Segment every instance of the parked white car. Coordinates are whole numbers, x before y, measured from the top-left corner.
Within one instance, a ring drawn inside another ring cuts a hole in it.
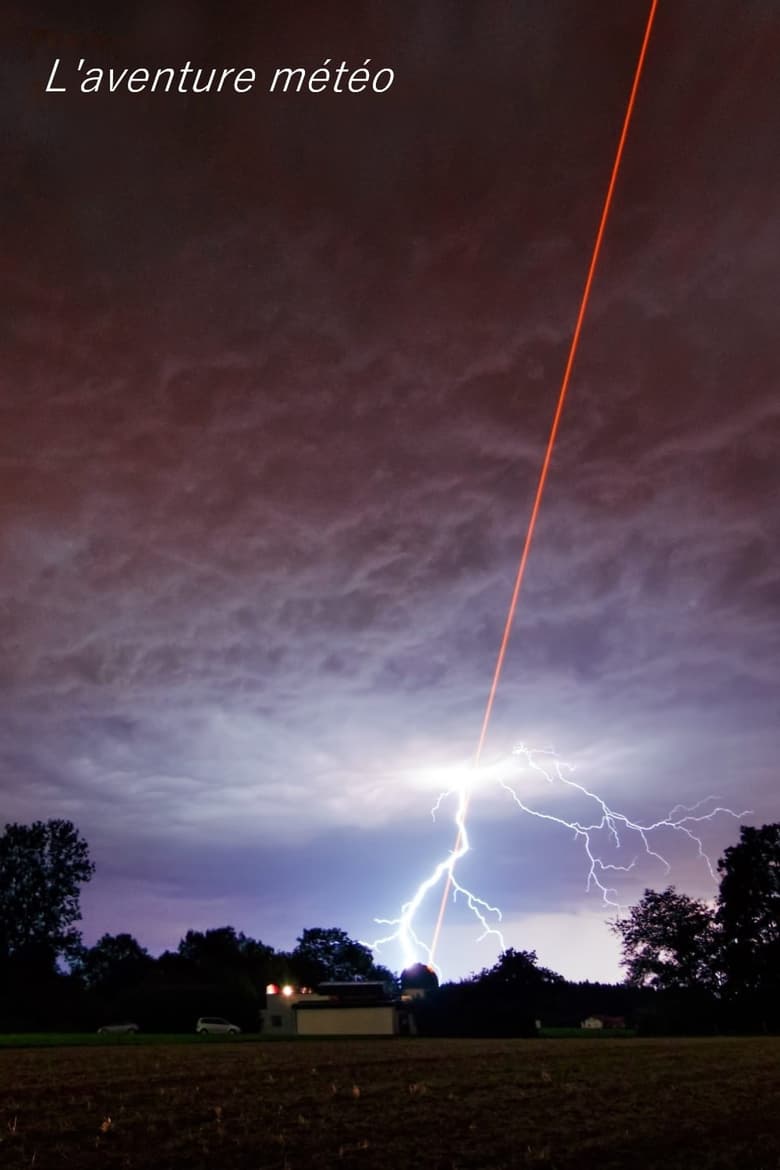
[[[241,1028],[220,1017],[200,1017],[196,1024],[196,1031],[198,1035],[215,1034],[228,1034],[235,1035],[241,1032]]]
[[[134,1034],[140,1031],[139,1027],[136,1023],[130,1022],[123,1022],[102,1026],[97,1030],[98,1034]]]

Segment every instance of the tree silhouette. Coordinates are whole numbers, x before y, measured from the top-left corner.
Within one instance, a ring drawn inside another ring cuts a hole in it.
[[[611,928],[622,940],[622,964],[627,970],[627,983],[663,990],[715,989],[719,982],[719,940],[713,913],[703,902],[676,891],[673,886],[660,893],[647,889],[639,903],[630,910],[628,917],[611,923]]]
[[[80,886],[91,878],[95,868],[89,858],[87,844],[69,820],[50,820],[46,822],[36,821],[31,825],[7,824],[0,838],[0,962],[12,960],[17,964],[53,969],[59,956],[72,957],[79,953],[80,937],[73,924],[80,920]]]
[[[371,978],[375,971],[372,952],[369,948],[349,937],[346,932],[338,928],[308,928],[303,931],[290,957],[291,963],[298,979],[303,985],[312,986],[327,980],[348,980]]]
[[[146,950],[128,933],[113,935],[105,933],[92,948],[84,948],[74,968],[83,980],[87,988],[108,994],[140,983],[153,969],[154,961]]]
[[[780,824],[774,823],[757,828],[742,826],[739,843],[726,849],[718,867],[721,877],[716,918],[722,933],[727,994],[734,999],[753,998],[761,1001],[762,1009],[777,1003],[780,996]]]
[[[477,978],[480,982],[500,989],[505,992],[525,992],[536,991],[543,987],[559,985],[565,982],[564,977],[549,969],[539,966],[536,952],[509,948],[500,954],[499,958],[493,967],[482,971]]]

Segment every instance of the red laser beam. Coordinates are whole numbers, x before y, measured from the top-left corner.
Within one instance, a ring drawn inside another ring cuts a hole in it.
[[[652,0],[610,177],[569,350],[546,448],[538,480],[524,542],[474,758],[474,767],[478,766],[486,737],[531,547],[573,368],[616,185],[659,0]],[[433,936],[430,955],[433,963],[452,886],[452,873],[448,870]],[[462,843],[463,835],[460,829],[456,838],[454,853],[458,852]],[[470,797],[466,794],[462,820],[465,824]]]

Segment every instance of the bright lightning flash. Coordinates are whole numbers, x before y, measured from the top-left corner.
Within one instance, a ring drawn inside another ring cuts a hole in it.
[[[521,758],[527,770],[534,773],[559,796],[573,796],[593,808],[593,814],[586,820],[572,819],[535,807],[520,795],[519,783],[491,773],[490,780],[503,789],[522,812],[538,819],[556,824],[570,832],[583,851],[587,866],[586,891],[598,890],[604,906],[620,912],[626,907],[618,901],[619,891],[609,883],[608,873],[627,873],[633,870],[642,856],[652,858],[670,872],[670,863],[653,845],[652,838],[662,830],[671,830],[688,838],[696,847],[712,878],[716,879],[715,870],[698,833],[700,824],[710,821],[720,813],[739,819],[749,814],[751,809],[737,813],[716,803],[717,797],[707,797],[692,806],[676,805],[664,818],[648,824],[640,823],[613,809],[597,794],[572,779],[573,766],[562,762],[552,750],[531,749],[521,745],[513,749],[512,756]],[[405,968],[421,960],[434,967],[433,944],[426,943],[420,936],[416,921],[428,894],[449,877],[454,902],[461,895],[474,916],[481,931],[477,941],[494,935],[501,950],[507,949],[500,929],[501,911],[460,884],[455,877],[455,866],[471,849],[465,821],[475,781],[487,781],[485,769],[475,769],[458,785],[441,793],[431,811],[433,819],[450,796],[457,796],[454,821],[458,834],[458,844],[419,885],[411,899],[402,906],[398,917],[393,919],[376,918],[375,923],[393,927],[392,932],[368,945],[375,950],[394,942],[401,948]],[[605,838],[614,849],[625,849],[627,840],[635,842],[638,851],[629,863],[621,864],[604,860],[599,851],[599,840]]]
[[[446,859],[438,863],[429,876],[421,882],[411,900],[402,906],[400,916],[396,919],[375,919],[376,924],[392,926],[396,928],[392,933],[369,944],[372,949],[377,949],[386,944],[397,942],[402,950],[404,967],[412,966],[423,954],[428,965],[434,966],[432,947],[421,940],[415,928],[415,919],[428,893],[436,887],[446,874],[449,878],[455,901],[460,893],[483,929],[479,941],[491,934],[497,937],[502,950],[505,944],[500,929],[491,924],[487,916],[492,915],[497,922],[501,920],[501,911],[479,898],[457,882],[454,872],[457,862],[471,850],[465,821],[470,799],[470,785],[464,781],[458,787],[441,793],[431,811],[434,820],[441,805],[456,792],[458,796],[454,820],[458,833],[458,847],[450,852]]]

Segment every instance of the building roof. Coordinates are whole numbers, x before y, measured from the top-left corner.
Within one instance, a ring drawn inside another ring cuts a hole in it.
[[[292,1011],[315,1011],[354,1010],[369,1008],[387,1008],[394,1009],[397,1005],[395,1001],[389,999],[361,1000],[341,1000],[331,999],[327,1000],[312,997],[299,1000],[291,1005]]]

